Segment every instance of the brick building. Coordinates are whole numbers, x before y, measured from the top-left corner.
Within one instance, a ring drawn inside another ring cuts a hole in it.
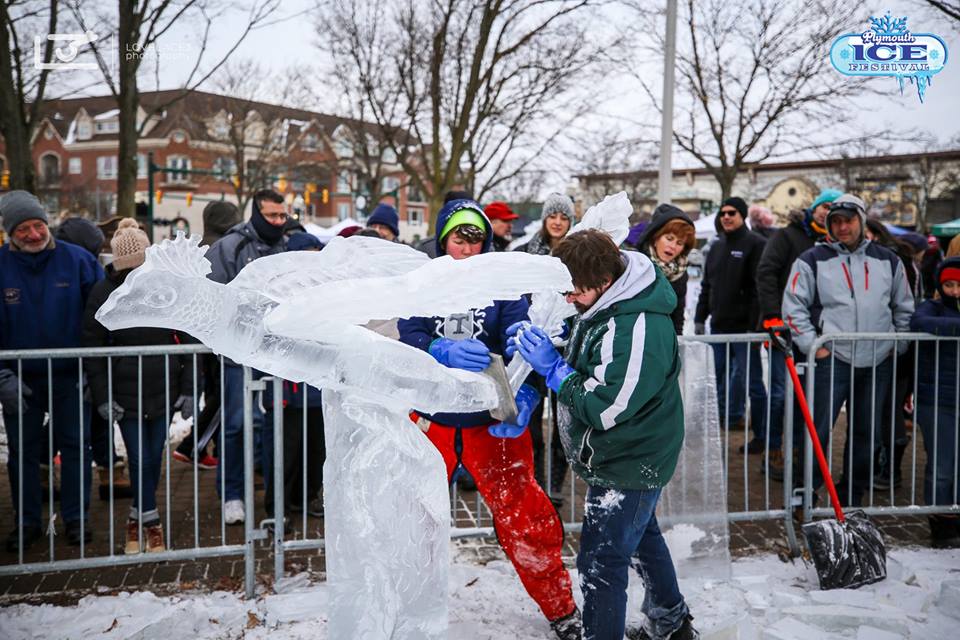
[[[201,212],[207,201],[222,198],[237,202],[238,161],[243,161],[247,192],[269,185],[285,194],[291,211],[305,221],[327,226],[349,217],[363,218],[357,204],[361,194],[368,202],[370,180],[379,182],[380,200],[395,205],[399,211],[401,239],[410,240],[426,234],[428,225],[426,200],[409,181],[390,150],[378,151],[373,125],[325,114],[196,91],[171,104],[176,91],[142,92],[138,125],[156,105],[169,105],[147,120],[138,143],[137,203],[154,202],[155,240],[167,236],[170,228],[163,225],[182,218],[194,232],[202,231]],[[66,210],[102,221],[115,213],[119,113],[112,95],[51,101],[44,105],[44,118],[34,131],[33,146],[38,195],[52,215]],[[187,175],[163,172],[154,173],[154,193],[148,193],[147,154],[152,152],[155,164],[170,168],[217,171],[218,175]],[[8,169],[4,143],[0,137],[0,173]],[[355,141],[362,134],[369,148],[363,150]]]

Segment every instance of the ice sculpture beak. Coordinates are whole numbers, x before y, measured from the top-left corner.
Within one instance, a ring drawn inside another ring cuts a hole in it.
[[[125,322],[124,314],[118,309],[118,301],[125,296],[126,283],[112,293],[108,298],[95,313],[95,319],[109,330],[113,331],[121,329],[130,328],[135,325],[128,320]]]

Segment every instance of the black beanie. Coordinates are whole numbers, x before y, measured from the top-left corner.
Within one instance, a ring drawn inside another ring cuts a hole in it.
[[[738,211],[743,219],[746,220],[748,216],[748,205],[741,197],[730,197],[723,201],[721,205],[721,208],[725,206],[732,206]]]

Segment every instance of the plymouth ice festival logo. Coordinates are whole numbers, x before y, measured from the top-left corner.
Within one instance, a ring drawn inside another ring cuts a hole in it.
[[[923,102],[926,91],[935,75],[943,69],[947,61],[947,48],[943,39],[932,33],[911,33],[907,28],[907,17],[894,18],[888,13],[880,18],[870,17],[871,28],[861,33],[844,34],[835,39],[831,46],[830,59],[834,67],[841,73],[848,76],[884,76],[897,78],[902,96],[905,78],[916,86],[919,99]]]

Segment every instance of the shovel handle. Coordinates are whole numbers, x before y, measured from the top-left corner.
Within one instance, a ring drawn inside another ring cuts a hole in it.
[[[797,373],[793,356],[788,353],[785,358],[786,364],[792,380],[794,388],[814,449],[837,519],[842,524],[845,520],[844,516],[832,477],[808,406],[804,392]]]

